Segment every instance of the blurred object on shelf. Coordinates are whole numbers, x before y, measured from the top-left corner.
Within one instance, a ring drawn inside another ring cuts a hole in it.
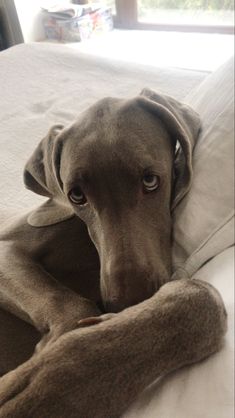
[[[89,2],[89,0],[73,0],[72,3],[75,4],[83,5],[84,4],[88,4]]]
[[[92,20],[93,26],[93,30],[92,34],[96,34],[98,32],[105,32],[109,31],[113,29],[113,24],[112,13],[110,8],[104,6],[95,11],[91,13],[90,14]]]
[[[78,42],[89,38],[95,34],[109,31],[113,29],[113,21],[111,8],[106,6],[105,3],[100,2],[98,3],[89,2],[89,3],[81,5],[69,3],[65,5],[57,5],[47,8],[42,8],[45,16],[43,20],[46,39],[68,42]]]

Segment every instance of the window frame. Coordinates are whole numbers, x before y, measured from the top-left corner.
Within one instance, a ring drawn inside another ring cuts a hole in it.
[[[134,29],[147,30],[166,31],[189,32],[211,33],[230,34],[234,34],[234,27],[231,25],[202,25],[180,24],[176,24],[168,23],[170,24],[140,22],[138,19],[138,9],[137,0],[115,0],[116,8],[116,14],[114,17],[114,27],[122,29]]]

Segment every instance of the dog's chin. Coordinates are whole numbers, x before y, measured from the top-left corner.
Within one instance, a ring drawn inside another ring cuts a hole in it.
[[[121,304],[109,301],[105,301],[104,304],[104,308],[106,313],[116,313],[120,312],[126,308],[128,306],[124,306],[124,304]]]
[[[105,307],[105,302],[101,301],[103,300],[98,300],[96,303],[97,306],[101,313],[103,314],[107,313],[107,311]]]
[[[104,300],[103,302],[103,306],[106,313],[117,313],[122,311],[125,309],[138,304],[152,297],[155,292],[152,292],[147,295],[144,296],[146,297],[135,299],[131,299],[127,301],[115,299],[109,300]]]
[[[151,278],[137,282],[127,291],[124,286],[115,286],[107,288],[105,280],[101,283],[101,289],[102,306],[106,314],[107,313],[117,313],[122,311],[127,308],[138,304],[150,298],[158,291],[162,284],[158,279],[153,280],[152,276]]]

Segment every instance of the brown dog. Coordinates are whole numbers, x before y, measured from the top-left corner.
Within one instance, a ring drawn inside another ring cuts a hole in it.
[[[192,150],[199,131],[199,119],[193,110],[168,97],[144,90],[140,96],[128,101],[110,98],[101,100],[87,111],[70,128],[54,127],[40,144],[26,166],[25,173],[26,187],[49,198],[43,205],[3,233],[0,245],[0,335],[2,344],[0,350],[0,372],[4,374],[29,358],[39,340],[35,355],[19,368],[7,374],[0,381],[0,417],[42,417],[110,418],[119,416],[139,392],[156,377],[186,364],[200,360],[219,349],[226,327],[226,315],[222,300],[216,291],[206,283],[183,280],[169,282],[171,277],[171,210],[189,189],[192,175]],[[121,313],[111,315],[104,312]]]

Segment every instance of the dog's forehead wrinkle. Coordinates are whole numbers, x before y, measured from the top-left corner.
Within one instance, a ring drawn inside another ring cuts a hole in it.
[[[101,100],[92,106],[79,117],[77,121],[66,130],[66,138],[71,142],[80,143],[86,141],[91,138],[96,142],[98,142],[100,138],[108,142],[115,143],[119,142],[119,147],[121,146],[122,139],[128,137],[128,142],[138,143],[136,142],[144,142],[145,135],[149,137],[147,142],[149,146],[154,145],[154,141],[159,140],[159,137],[167,137],[167,131],[160,119],[153,118],[153,115],[150,114],[142,109],[135,100],[131,100],[127,101],[122,99],[106,98]]]
[[[144,170],[154,171],[158,174],[164,173],[172,162],[172,149],[170,140],[165,128],[160,121],[153,121],[152,115],[148,116],[134,101],[126,101],[119,99],[106,98],[97,103],[86,112],[81,119],[74,123],[67,132],[67,139],[64,143],[63,157],[61,163],[61,176],[68,180],[70,184],[86,179],[93,182],[98,181],[99,176],[103,176],[103,182],[106,183],[105,179],[115,181],[118,185],[122,181],[131,182],[142,174]]]
[[[118,146],[118,143],[109,143],[103,138],[98,142],[92,140],[91,136],[88,141],[82,142],[79,147],[68,154],[63,157],[65,157],[62,161],[61,171],[62,175],[70,185],[83,184],[97,184],[99,181],[104,187],[109,183],[114,187],[125,183],[126,187],[134,182],[140,181],[141,177],[145,171],[154,172],[159,175],[164,175],[167,171],[168,163],[168,159],[156,149],[151,152],[142,144],[131,147],[129,143],[125,147],[125,140],[122,147]]]
[[[84,127],[91,128],[95,125],[97,126],[109,123],[118,112],[118,110],[124,100],[117,98],[107,97],[100,100],[93,105],[85,111],[80,119],[80,122]]]
[[[165,157],[157,150],[148,150],[145,144],[131,144],[125,141],[123,143],[115,142],[108,142],[103,138],[98,142],[91,141],[89,144],[85,142],[78,152],[77,166],[84,172],[102,173],[106,172],[113,176],[122,172],[126,174],[130,173],[138,175],[147,169],[154,168],[158,171],[163,171],[165,164]]]

